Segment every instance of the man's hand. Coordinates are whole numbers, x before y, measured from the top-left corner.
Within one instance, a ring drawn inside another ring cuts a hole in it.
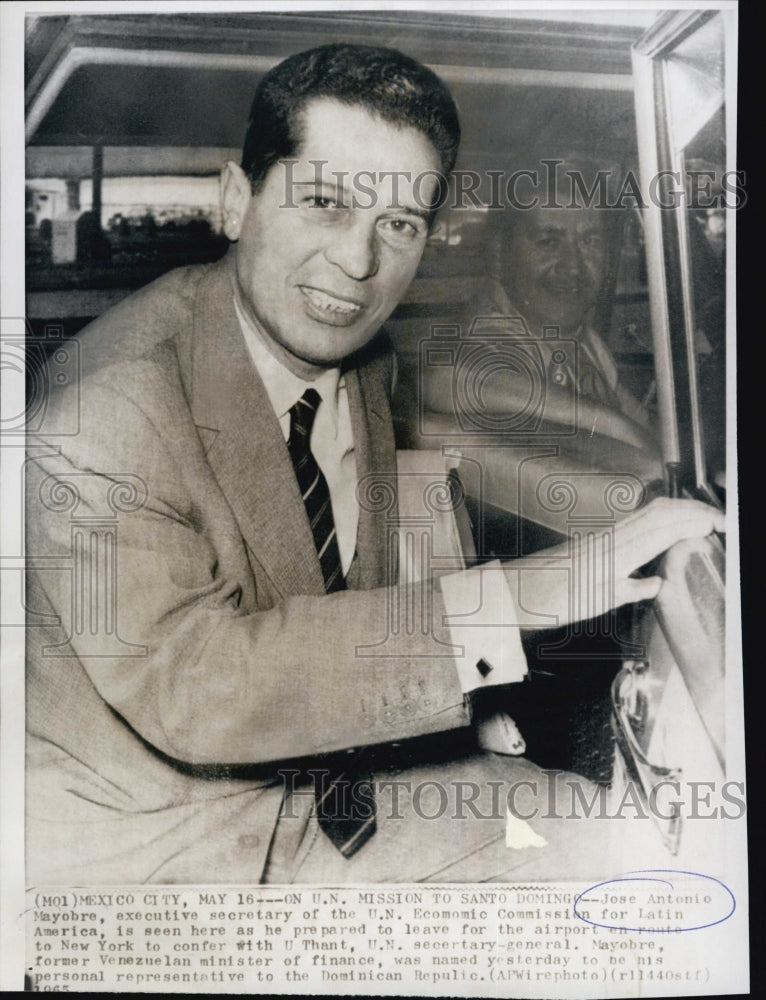
[[[681,540],[705,536],[714,531],[724,532],[725,514],[699,501],[660,498],[615,525],[602,528],[586,525],[571,534],[569,541],[534,556],[509,562],[503,566],[524,627],[534,628],[559,626],[596,617],[623,604],[656,597],[664,581],[658,576],[634,578],[630,575]]]

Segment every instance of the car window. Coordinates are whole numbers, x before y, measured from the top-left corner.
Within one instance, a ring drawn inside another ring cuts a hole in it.
[[[741,178],[731,166],[731,114],[726,102],[727,80],[732,73],[730,22],[715,10],[682,15],[665,14],[634,49],[637,119],[642,180],[647,202],[642,211],[647,257],[663,458],[669,492],[685,492],[720,500],[725,490],[727,293],[726,282],[730,215],[742,202]]]

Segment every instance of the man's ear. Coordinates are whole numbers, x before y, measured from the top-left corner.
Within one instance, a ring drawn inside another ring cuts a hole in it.
[[[242,223],[250,201],[251,195],[250,181],[240,166],[232,161],[228,161],[222,166],[220,181],[220,196],[224,231],[229,240],[234,241],[238,240]]]

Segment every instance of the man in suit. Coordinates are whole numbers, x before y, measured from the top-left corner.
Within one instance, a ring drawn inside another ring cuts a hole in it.
[[[410,585],[393,575],[387,541],[397,493],[390,396],[394,360],[380,329],[415,273],[432,218],[440,180],[453,165],[460,133],[453,102],[439,79],[418,64],[391,50],[339,45],[295,55],[267,74],[256,92],[242,163],[222,169],[222,203],[231,252],[217,265],[174,271],[105,314],[82,335],[80,379],[48,399],[44,428],[31,441],[27,466],[28,628],[28,879],[35,883],[465,880],[567,874],[599,852],[600,824],[542,822],[553,782],[527,761],[476,752],[467,735],[476,696],[524,677],[518,590],[523,585],[524,608],[562,622],[570,620],[567,551],[519,568],[496,564]],[[667,502],[619,525],[609,605],[654,595],[661,581],[630,579],[631,572],[676,540],[722,527],[716,514],[701,505]],[[413,608],[420,617],[390,629],[391,616]],[[463,796],[463,820],[455,816],[454,789]],[[353,810],[337,791],[342,773]]]

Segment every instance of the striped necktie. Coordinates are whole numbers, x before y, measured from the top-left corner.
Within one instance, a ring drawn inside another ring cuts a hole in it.
[[[310,436],[317,410],[321,402],[321,397],[315,389],[309,388],[290,410],[290,426],[288,447],[314,539],[322,570],[326,592],[330,593],[345,588],[344,580],[329,490],[326,480],[310,449]]]
[[[345,584],[336,533],[328,484],[310,449],[310,436],[321,397],[315,389],[309,388],[290,410],[290,427],[288,447],[318,554],[327,593],[345,589]],[[360,754],[353,754],[342,771],[314,769],[315,797],[319,827],[345,857],[352,857],[376,831],[374,792],[370,777],[360,775]]]

